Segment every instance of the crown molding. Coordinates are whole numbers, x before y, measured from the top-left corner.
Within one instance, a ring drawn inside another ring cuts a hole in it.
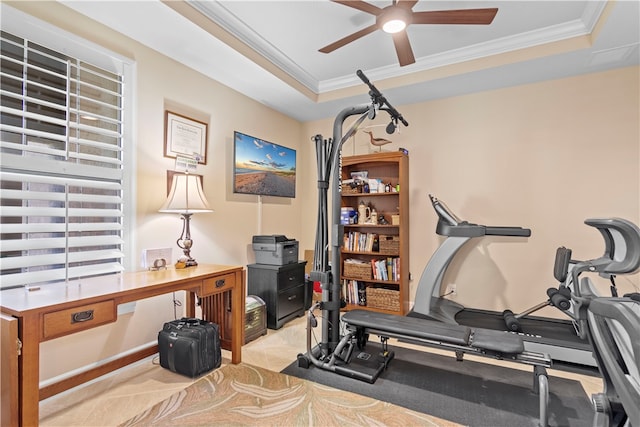
[[[540,46],[591,34],[602,15],[608,2],[588,2],[581,18],[540,29],[526,32],[513,36],[505,37],[416,59],[415,63],[405,67],[393,65],[367,70],[367,74],[372,78],[381,80],[408,75],[464,62]],[[360,84],[360,80],[353,74],[327,80],[319,81],[299,66],[290,58],[262,37],[219,2],[205,1],[189,1],[188,3],[258,54],[304,86],[318,95],[343,89]]]
[[[220,2],[214,1],[189,1],[188,3],[197,10],[205,15],[226,31],[303,85],[315,93],[318,93],[318,81],[298,65],[286,55],[261,36],[225,7]]]

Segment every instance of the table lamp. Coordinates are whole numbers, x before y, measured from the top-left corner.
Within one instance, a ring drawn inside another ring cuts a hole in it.
[[[176,243],[183,251],[186,258],[185,267],[196,266],[197,262],[190,256],[190,250],[193,245],[193,241],[190,234],[190,219],[193,213],[198,213],[213,212],[204,194],[201,182],[201,177],[196,175],[182,174],[173,174],[172,185],[166,201],[159,211],[163,213],[179,213],[183,221],[183,227],[182,232]]]

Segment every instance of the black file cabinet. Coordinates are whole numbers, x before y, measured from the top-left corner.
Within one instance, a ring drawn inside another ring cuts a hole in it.
[[[266,304],[267,318],[267,327],[271,329],[279,329],[289,320],[304,315],[305,307],[305,286],[304,269],[306,261],[284,265],[252,264],[248,265],[248,295],[258,295]]]
[[[305,295],[304,268],[306,260],[292,264],[280,265],[258,264],[248,264],[247,290],[249,295],[257,295],[264,301],[267,307],[267,329],[279,329],[291,319],[304,315],[304,301]]]

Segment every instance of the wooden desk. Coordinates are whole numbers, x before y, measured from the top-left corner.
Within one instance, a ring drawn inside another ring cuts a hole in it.
[[[173,269],[125,273],[61,284],[46,285],[35,291],[16,289],[2,291],[0,295],[1,313],[18,319],[18,339],[22,342],[21,354],[18,358],[18,403],[18,426],[37,426],[39,421],[39,401],[148,356],[157,353],[157,345],[150,346],[133,354],[104,364],[44,388],[39,389],[39,351],[41,342],[117,321],[117,305],[177,291],[187,291],[186,315],[192,317],[195,313],[195,296],[200,296],[202,301],[212,300],[203,305],[203,317],[208,320],[215,318],[225,323],[221,325],[222,344],[232,351],[232,364],[241,363],[241,347],[243,342],[245,298],[245,281],[243,267],[216,265],[199,265],[180,270]],[[3,349],[3,361],[12,352]]]

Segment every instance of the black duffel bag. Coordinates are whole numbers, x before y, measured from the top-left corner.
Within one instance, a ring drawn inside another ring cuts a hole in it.
[[[159,357],[161,366],[174,372],[193,378],[221,366],[221,355],[219,326],[214,323],[205,321],[195,318],[182,318],[178,320],[166,322],[158,335]]]

